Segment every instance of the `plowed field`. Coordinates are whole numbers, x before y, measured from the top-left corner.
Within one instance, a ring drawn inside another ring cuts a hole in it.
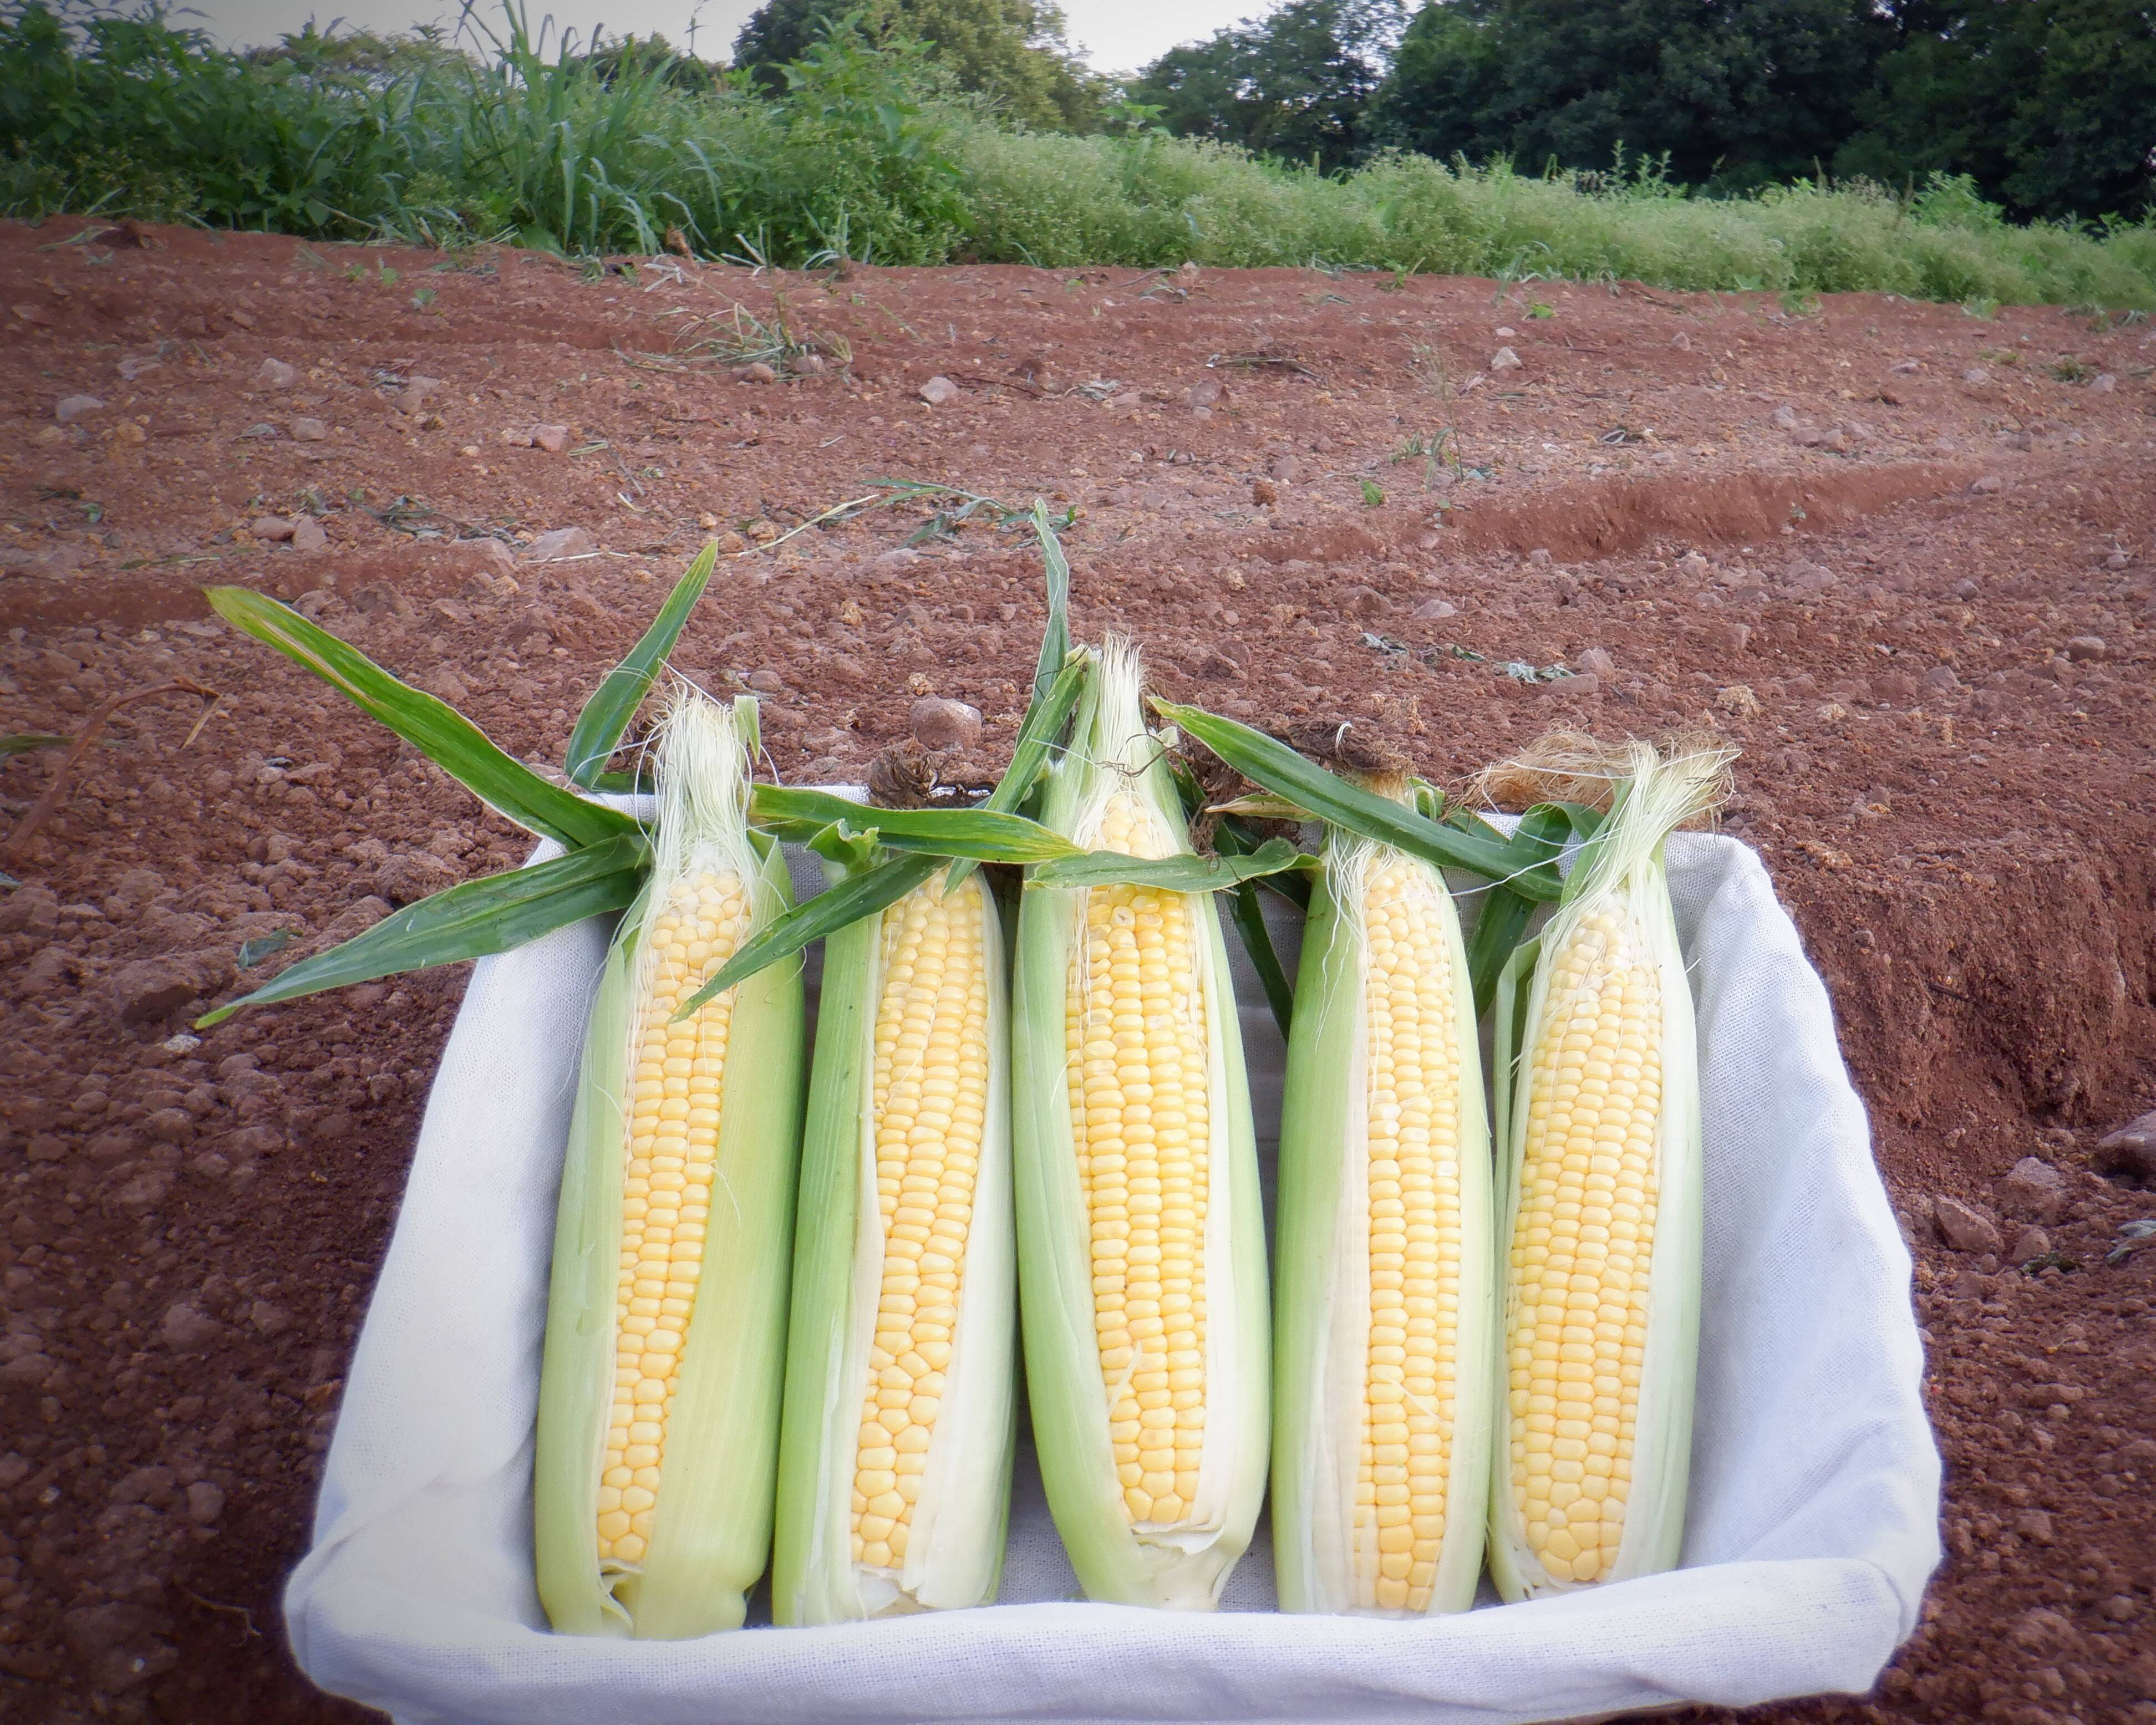
[[[192,1044],[181,1034],[200,1008],[412,897],[521,858],[525,838],[290,665],[208,619],[203,583],[271,590],[465,709],[516,755],[557,759],[577,706],[706,536],[729,551],[679,659],[706,687],[761,690],[776,767],[797,782],[855,778],[924,693],[972,701],[988,721],[957,776],[988,776],[1008,749],[1041,618],[1038,556],[983,515],[908,547],[932,505],[875,510],[761,547],[808,517],[901,478],[1070,506],[1077,628],[1134,632],[1161,687],[1264,725],[1352,717],[1450,782],[1557,724],[1622,734],[1712,725],[1744,749],[1727,828],[1760,850],[1826,978],[1909,1240],[1948,1478],[1947,1558],[1922,1627],[1872,1696],[1777,1706],[1774,1720],[2156,1722],[2156,1252],[2106,1260],[2156,1198],[2094,1146],[2156,1101],[2156,825],[2148,799],[2156,654],[2156,341],[2080,312],[1962,310],[1857,295],[1803,305],[1599,285],[1317,273],[855,270],[818,278],[670,263],[602,273],[519,253],[440,255],[60,222],[0,228],[0,731],[70,735],[126,696],[28,842],[0,861],[0,1715],[22,1722],[358,1719],[300,1678],[284,1649],[277,1592],[306,1541],[317,1469],[462,973],[434,973],[238,1017]],[[780,322],[826,357],[819,375],[737,378],[750,337]],[[0,765],[0,839],[32,813],[63,757],[50,748]],[[1989,1225],[1951,1245],[1933,1219],[1943,1197]],[[2001,1180],[2031,1156],[2058,1178]]]

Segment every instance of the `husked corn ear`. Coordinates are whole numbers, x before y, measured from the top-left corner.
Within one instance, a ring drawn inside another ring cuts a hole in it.
[[[1096,1599],[1209,1609],[1249,1539],[1263,1491],[1267,1430],[1263,1243],[1247,1091],[1224,948],[1210,898],[1126,884],[1080,890],[1029,886],[1021,911],[1016,996],[1020,1256],[1033,1423],[1050,1507],[1081,1584]],[[1139,666],[1127,644],[1110,641],[1079,718],[1076,744],[1050,786],[1046,822],[1085,845],[1154,859],[1188,850],[1175,791],[1139,712]]]
[[[1691,1002],[1666,886],[1661,844],[1668,829],[1705,805],[1720,777],[1724,757],[1709,752],[1666,761],[1636,744],[1614,808],[1542,937],[1512,1074],[1503,1271],[1503,1426],[1492,1504],[1492,1571],[1507,1599],[1648,1574],[1674,1567],[1681,1553],[1695,1378],[1702,1248],[1700,1113]]]
[[[1415,1615],[1471,1605],[1481,1568],[1487,1486],[1495,1312],[1489,1151],[1472,999],[1457,916],[1439,872],[1419,860],[1335,832],[1307,921],[1287,1065],[1281,1138],[1273,1536],[1280,1598],[1287,1610]]]
[[[674,1010],[737,947],[747,924],[748,883],[736,875],[705,873],[688,881],[649,927],[650,978],[635,1050],[615,1321],[615,1386],[598,1499],[598,1554],[602,1563],[639,1564],[649,1548],[675,1391],[702,1264],[722,1102],[732,994],[719,996],[680,1024],[671,1023]]]
[[[679,1006],[786,900],[786,872],[774,847],[760,853],[746,825],[747,753],[741,732],[754,720],[688,693],[670,709],[658,751],[660,805],[652,878],[609,950],[588,1034],[560,1203],[537,1431],[534,1517],[538,1589],[557,1630],[674,1639],[738,1625],[768,1548],[800,1090],[803,1002],[798,965],[775,965],[675,1023]]]
[[[1206,1290],[1204,1267],[1210,1143],[1209,1040],[1194,906],[1183,896],[1125,885],[1096,888],[1086,894],[1085,941],[1070,966],[1065,1014],[1066,1079],[1078,1173],[1088,1213],[1096,1334],[1117,1476],[1125,1512],[1133,1523],[1172,1526],[1196,1502],[1205,1436]],[[1134,798],[1118,792],[1104,814],[1098,844],[1140,856],[1162,854]]]
[[[1522,1183],[1509,1258],[1507,1391],[1512,1494],[1530,1550],[1553,1579],[1593,1583],[1614,1570],[1623,1541],[1635,1447],[1656,1231],[1662,1000],[1658,970],[1625,918],[1608,910],[1581,920],[1553,960],[1546,1015],[1531,1054]]]
[[[832,939],[828,949],[803,1189],[781,1476],[773,1610],[781,1624],[826,1623],[899,1611],[992,1603],[999,1575],[1014,1438],[1014,1293],[1009,1163],[1007,1015],[998,911],[978,872],[946,896],[944,875]]]

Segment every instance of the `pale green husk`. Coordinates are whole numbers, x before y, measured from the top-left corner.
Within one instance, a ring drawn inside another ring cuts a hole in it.
[[[1280,1604],[1287,1611],[1412,1615],[1357,1604],[1353,1559],[1354,1493],[1366,1386],[1369,1307],[1365,890],[1372,865],[1404,855],[1332,829],[1327,867],[1312,890],[1286,1060],[1279,1162],[1272,1535]],[[1460,1052],[1459,1152],[1461,1216],[1453,1428],[1445,1526],[1428,1614],[1465,1610],[1472,1604],[1482,1564],[1485,1502],[1495,1430],[1491,1388],[1496,1358],[1495,1247],[1490,1152],[1471,983],[1456,913],[1440,874],[1427,863],[1411,863],[1430,873],[1450,954],[1455,1009],[1451,1024],[1427,1030],[1455,1037]]]
[[[773,1617],[782,1626],[827,1624],[915,1610],[993,1604],[999,1578],[1008,1520],[1015,1424],[1015,1253],[1011,1192],[1008,1017],[1002,926],[993,896],[983,887],[980,906],[988,983],[989,1062],[987,1108],[952,1355],[902,1574],[896,1577],[855,1564],[851,1553],[850,1501],[885,1251],[876,1223],[873,1090],[875,1006],[883,987],[882,916],[860,917],[827,941],[803,1170],[773,1567]],[[941,896],[941,875],[914,891]]]
[[[1095,1327],[1089,1225],[1072,1142],[1065,1050],[1066,975],[1082,928],[1083,891],[1029,885],[1021,906],[1014,989],[1014,1135],[1022,1314],[1031,1421],[1050,1508],[1082,1587],[1093,1599],[1178,1609],[1213,1609],[1229,1572],[1249,1543],[1264,1493],[1269,1430],[1265,1245],[1248,1088],[1225,947],[1210,896],[1193,896],[1188,905],[1204,933],[1206,1000],[1213,1070],[1211,1193],[1204,1255],[1208,1290],[1207,1448],[1199,1489],[1207,1518],[1186,1530],[1143,1534],[1127,1522],[1115,1473]],[[1052,773],[1044,824],[1085,844],[1113,790],[1127,786],[1150,803],[1166,831],[1181,841],[1184,821],[1159,741],[1143,728],[1137,657],[1127,644],[1110,639],[1078,716],[1071,750]]]
[[[631,1055],[649,923],[685,872],[732,865],[754,882],[752,927],[783,911],[790,891],[778,848],[751,837],[745,823],[748,752],[742,732],[754,732],[752,702],[734,715],[691,696],[672,708],[660,747],[660,817],[653,878],[623,922],[606,961],[587,1035],[559,1204],[537,1422],[534,1486],[535,1556],[538,1594],[556,1630],[567,1633],[681,1640],[738,1626],[770,1548],[804,1038],[799,963],[771,966],[741,986],[731,1019],[715,1183],[703,1266],[668,1429],[650,1551],[636,1570],[600,1569],[595,1503],[614,1377],[615,1313]]]
[[[1499,1204],[1501,1275],[1506,1276],[1520,1194],[1532,1075],[1531,1059],[1548,1009],[1549,973],[1582,918],[1615,906],[1629,920],[1640,946],[1660,971],[1662,1008],[1661,1097],[1656,1234],[1651,1260],[1647,1332],[1624,1537],[1614,1568],[1598,1583],[1553,1579],[1530,1548],[1512,1490],[1508,1404],[1502,1362],[1511,1317],[1509,1296],[1500,1320],[1496,1458],[1491,1481],[1489,1559],[1492,1578],[1507,1601],[1560,1594],[1670,1570],[1681,1561],[1686,1505],[1701,1297],[1703,1170],[1696,1031],[1692,999],[1668,890],[1664,843],[1667,832],[1709,804],[1727,765],[1727,754],[1704,749],[1663,761],[1648,745],[1634,743],[1611,815],[1584,853],[1563,903],[1534,943],[1532,981],[1522,1004],[1509,986],[1499,993],[1496,1083],[1510,1090],[1499,1114],[1503,1150]]]

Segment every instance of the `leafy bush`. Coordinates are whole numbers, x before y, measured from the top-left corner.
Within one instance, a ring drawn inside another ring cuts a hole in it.
[[[24,217],[91,211],[345,239],[506,239],[577,254],[659,250],[673,230],[698,254],[749,251],[778,264],[836,255],[888,264],[933,264],[961,256],[1050,265],[1325,264],[1512,277],[1633,278],[1687,290],[1882,290],[1945,300],[2156,306],[2156,225],[2013,225],[1964,180],[1936,176],[1911,198],[1867,184],[1796,183],[1730,200],[1688,196],[1652,165],[1543,177],[1391,153],[1341,176],[1272,163],[1225,143],[1173,138],[1142,123],[1116,136],[1025,132],[948,91],[918,44],[896,39],[878,51],[840,32],[783,68],[783,88],[765,95],[742,74],[686,69],[654,45],[588,44],[531,29],[519,0],[506,5],[498,33],[470,23],[463,50],[429,34],[384,40],[302,32],[264,54],[232,55],[153,10],[117,18],[81,0],[30,0],[0,14],[0,213]]]

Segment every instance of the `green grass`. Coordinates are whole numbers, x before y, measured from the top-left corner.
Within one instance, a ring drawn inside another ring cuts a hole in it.
[[[516,6],[490,30],[467,13],[463,50],[424,39],[364,44],[306,33],[270,55],[230,56],[154,12],[116,18],[67,0],[59,13],[34,3],[0,14],[0,213],[24,217],[96,212],[346,239],[385,238],[449,245],[499,239],[577,254],[658,250],[673,228],[701,255],[752,255],[789,265],[839,255],[870,262],[1014,261],[1061,269],[1092,264],[1323,265],[1536,280],[1622,278],[1683,290],[1888,292],[1939,301],[2156,309],[2156,224],[2015,226],[1959,180],[1939,179],[1912,198],[1868,185],[1794,185],[1738,199],[1691,198],[1651,177],[1522,174],[1396,155],[1333,177],[1160,134],[1080,136],[1024,132],[944,95],[918,57],[825,44],[768,98],[730,76],[707,91],[680,88],[658,64],[613,69],[575,43],[532,31]]]

